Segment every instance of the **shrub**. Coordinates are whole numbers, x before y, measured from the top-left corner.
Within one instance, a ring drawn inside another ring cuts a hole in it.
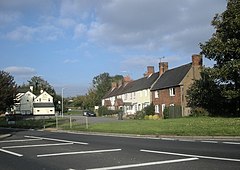
[[[191,112],[190,116],[197,117],[204,116],[208,116],[209,114],[209,112],[203,108],[199,107],[192,109]]]
[[[107,107],[104,106],[100,106],[98,110],[98,115],[101,116],[108,114],[109,111]]]
[[[163,110],[163,115],[164,119],[168,119],[169,117],[169,107],[165,107],[164,112]]]
[[[144,119],[145,115],[146,114],[142,111],[137,111],[134,117],[134,119]]]
[[[144,118],[145,120],[149,120],[149,116],[147,115],[145,115]]]
[[[152,102],[150,105],[145,107],[143,110],[144,111],[146,115],[154,115],[155,111],[155,108]]]
[[[157,120],[160,119],[159,115],[155,114],[153,117],[153,120]]]

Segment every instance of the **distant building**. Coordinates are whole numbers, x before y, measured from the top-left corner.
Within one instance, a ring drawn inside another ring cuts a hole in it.
[[[15,114],[30,115],[54,115],[55,113],[55,109],[53,101],[53,97],[46,92],[45,91],[41,91],[41,94],[38,96],[34,95],[31,91],[32,91],[32,87],[30,87],[30,91],[25,92],[19,92],[16,96],[14,105],[14,109],[13,109]]]

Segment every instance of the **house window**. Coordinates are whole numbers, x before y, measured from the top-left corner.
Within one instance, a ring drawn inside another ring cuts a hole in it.
[[[159,92],[157,91],[155,91],[155,98],[159,98]]]
[[[124,100],[127,100],[127,94],[124,94]]]
[[[159,105],[155,105],[155,113],[159,113]]]
[[[50,98],[48,98],[49,103],[50,102]]]
[[[174,104],[170,104],[170,106],[174,106]]]
[[[175,96],[175,88],[170,88],[169,91],[170,96]]]
[[[39,102],[41,102],[41,98],[39,98]]]
[[[133,92],[133,99],[135,99],[136,92]]]

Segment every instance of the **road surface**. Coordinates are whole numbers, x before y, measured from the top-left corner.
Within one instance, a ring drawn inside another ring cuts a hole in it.
[[[197,140],[165,138],[144,138],[135,136],[131,137],[120,137],[85,134],[79,134],[59,132],[52,132],[29,130],[11,131],[12,136],[0,140],[0,170],[7,170],[20,169],[29,170],[77,170],[88,169],[93,170],[124,169],[143,170],[147,169],[152,170],[157,170],[162,169],[166,170],[192,169],[196,170],[209,169],[224,170],[229,169],[236,170],[240,169],[240,141],[227,141],[205,140]]]

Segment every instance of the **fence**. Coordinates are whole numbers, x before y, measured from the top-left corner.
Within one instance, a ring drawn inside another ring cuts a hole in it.
[[[182,107],[180,106],[168,106],[170,107],[166,107],[164,111],[164,117],[167,118],[177,118],[182,117]]]

